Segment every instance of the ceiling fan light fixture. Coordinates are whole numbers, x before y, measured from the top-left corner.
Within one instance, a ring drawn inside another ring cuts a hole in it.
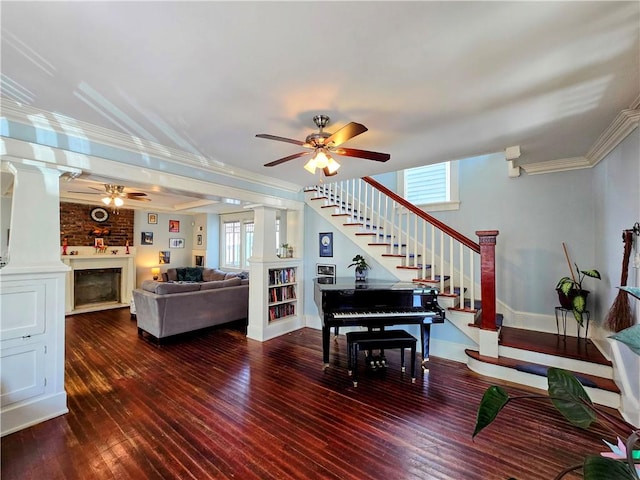
[[[101,199],[104,204],[108,206],[109,205],[111,204],[112,198],[110,197],[104,197]]]
[[[115,197],[113,200],[116,207],[121,207],[124,203],[123,199],[119,197]]]
[[[331,157],[329,157],[328,163],[324,170],[329,171],[330,175],[334,175],[341,166],[340,164]]]
[[[317,163],[315,157],[313,157],[304,165],[304,169],[308,171],[312,174],[316,174],[315,173],[317,167]]]

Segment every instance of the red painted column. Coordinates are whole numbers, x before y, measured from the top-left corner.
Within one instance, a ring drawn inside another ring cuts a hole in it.
[[[481,329],[493,330],[497,330],[496,321],[496,298],[495,275],[495,252],[496,238],[499,233],[496,229],[486,231],[477,231],[475,232],[479,239],[481,266],[480,264],[481,284],[482,318],[481,325]]]

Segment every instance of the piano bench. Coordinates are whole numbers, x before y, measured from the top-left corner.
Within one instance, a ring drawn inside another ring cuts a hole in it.
[[[350,332],[346,333],[348,358],[348,367],[349,373],[352,377],[354,387],[357,387],[358,375],[358,354],[359,350],[382,350],[399,348],[401,351],[401,368],[403,373],[405,371],[404,356],[405,348],[411,348],[411,374],[412,384],[416,381],[415,373],[416,349],[417,339],[404,330],[376,330],[374,331],[362,331]]]

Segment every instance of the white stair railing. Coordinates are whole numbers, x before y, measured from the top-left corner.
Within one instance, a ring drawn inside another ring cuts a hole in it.
[[[476,258],[481,252],[478,244],[452,229],[382,186],[372,179],[366,178],[324,183],[313,188],[313,196],[324,201],[326,206],[334,206],[335,214],[348,214],[351,219],[348,223],[363,223],[360,232],[371,233],[371,244],[387,244],[386,253],[397,257],[401,263],[400,267],[410,269],[414,274],[413,282],[426,283],[437,286],[441,295],[460,296],[459,308],[475,310],[477,285],[481,281]]]

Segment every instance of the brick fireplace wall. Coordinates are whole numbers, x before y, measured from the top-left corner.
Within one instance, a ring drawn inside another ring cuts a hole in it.
[[[66,236],[69,246],[94,246],[95,237],[104,238],[104,244],[110,246],[125,246],[128,239],[130,246],[134,246],[134,209],[120,209],[116,215],[109,207],[104,208],[109,212],[109,218],[103,222],[95,222],[90,215],[91,211],[97,205],[88,205],[65,202],[60,202],[60,245]]]

